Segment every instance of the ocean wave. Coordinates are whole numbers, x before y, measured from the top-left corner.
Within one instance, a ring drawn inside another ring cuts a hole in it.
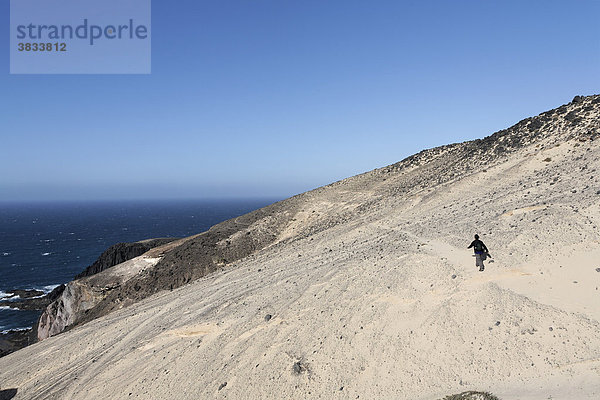
[[[51,252],[48,252],[40,254],[43,256],[47,256],[51,254]]]
[[[44,291],[45,293],[49,293],[53,291],[53,290],[59,286],[61,285],[59,284],[55,284],[53,285],[49,285],[43,286],[40,290]]]
[[[3,251],[2,256],[8,256],[12,253],[8,252],[4,252]]]
[[[21,327],[9,329],[4,330],[0,331],[0,334],[5,334],[18,331],[26,331],[32,328],[31,326],[29,327]]]
[[[41,295],[32,297],[28,297],[31,299],[40,298],[45,296],[51,292],[57,287],[61,285],[59,284],[52,284],[54,285],[39,286],[31,287],[26,290],[32,290],[41,291],[44,293]]]
[[[39,286],[29,287],[22,290],[34,290],[43,292],[43,294],[38,296],[27,297],[26,299],[32,299],[41,298],[45,296],[51,292],[57,287],[61,285],[59,284],[52,284],[54,285]],[[18,300],[23,299],[18,295],[14,295],[16,296],[10,297],[10,300]]]
[[[43,297],[51,292],[61,284],[51,284],[53,285],[37,286],[29,287],[22,290],[34,290],[43,292],[43,294],[38,296],[28,297],[28,299],[32,299],[39,298]],[[13,295],[0,290],[0,300],[8,299],[8,301],[19,300],[23,299],[18,295]],[[8,308],[1,305],[0,310]]]
[[[52,284],[54,285],[38,286],[34,287],[28,290],[35,290],[44,292],[44,294],[40,296],[32,297],[33,298],[39,298],[44,296],[48,294],[57,287],[61,285],[59,284]]]
[[[12,296],[10,295],[9,294],[5,292],[0,290],[0,300],[7,298],[9,298]]]
[[[7,306],[0,306],[0,311],[3,310],[20,310],[19,308],[15,308]]]

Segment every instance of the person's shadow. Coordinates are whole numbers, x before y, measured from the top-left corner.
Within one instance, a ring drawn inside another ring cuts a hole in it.
[[[16,395],[18,390],[15,388],[10,388],[12,389],[8,389],[0,390],[0,400],[8,400],[13,399]]]

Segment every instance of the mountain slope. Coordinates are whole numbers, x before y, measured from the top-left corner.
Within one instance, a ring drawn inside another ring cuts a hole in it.
[[[484,139],[427,150],[393,165],[331,184],[212,228],[209,232],[155,249],[140,258],[157,259],[157,267],[134,275],[132,282],[164,288],[170,278],[175,280],[174,291],[160,291],[142,300],[126,288],[113,291],[111,301],[100,299],[101,317],[0,359],[1,388],[17,388],[17,398],[299,398],[371,398],[432,399],[467,390],[487,390],[504,399],[532,399],[549,398],[592,399],[600,397],[600,308],[600,263],[600,183],[596,170],[600,169],[600,96],[590,96],[524,121]],[[483,273],[477,271],[468,246],[474,233],[479,233],[494,257]]]

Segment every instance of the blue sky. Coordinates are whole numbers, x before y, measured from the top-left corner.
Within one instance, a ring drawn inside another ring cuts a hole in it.
[[[569,102],[574,95],[600,93],[600,1],[317,1],[222,1],[184,0],[173,2],[152,1],[152,75],[9,75],[9,1],[0,2],[0,30],[6,37],[0,41],[0,126],[2,149],[0,160],[0,201],[84,199],[235,197],[284,197],[395,162],[422,149],[486,136],[528,117]]]

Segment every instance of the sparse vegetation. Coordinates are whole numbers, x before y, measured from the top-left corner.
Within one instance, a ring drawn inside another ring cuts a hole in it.
[[[292,367],[292,371],[295,375],[299,375],[304,372],[308,371],[308,365],[301,360],[296,362],[295,362]]]
[[[564,118],[568,121],[574,121],[577,117],[577,113],[576,111],[572,111],[567,114],[566,114]]]
[[[528,126],[528,130],[531,132],[536,131],[543,127],[543,122],[536,118],[531,121]]]
[[[443,398],[442,400],[500,400],[498,397],[487,392],[470,391],[466,391],[459,394],[449,395]]]
[[[549,157],[546,158],[542,161],[546,162],[550,162],[551,160],[551,158]]]
[[[225,258],[216,256],[212,258],[214,264],[217,266],[221,267],[226,265],[227,264],[227,260]]]

